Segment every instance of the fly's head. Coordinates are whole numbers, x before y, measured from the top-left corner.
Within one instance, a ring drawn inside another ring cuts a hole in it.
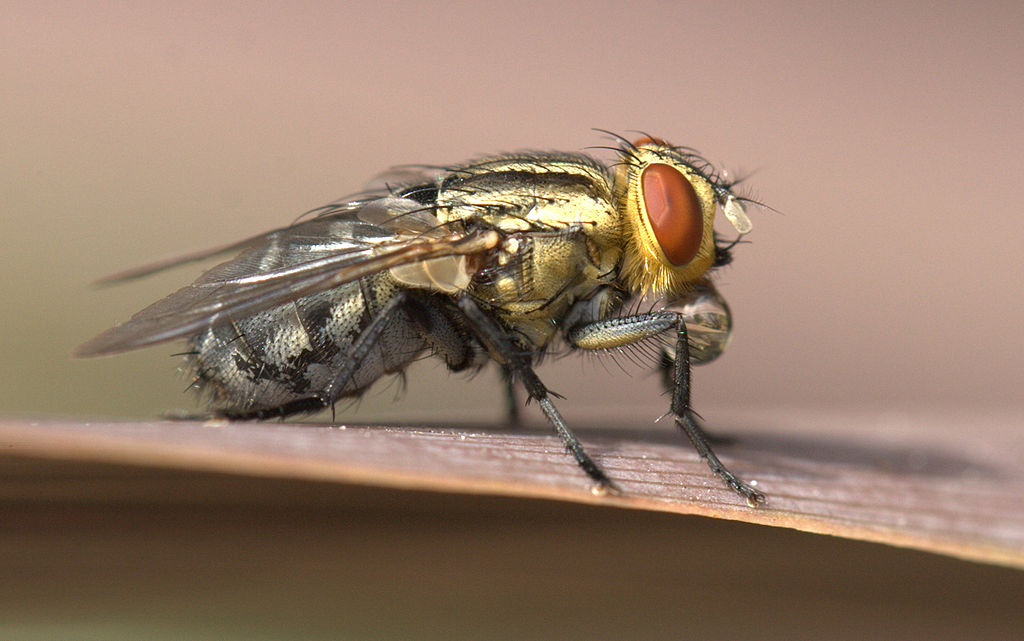
[[[751,226],[739,200],[708,163],[686,148],[674,147],[658,139],[645,138],[625,146],[615,176],[616,207],[624,215],[625,249],[622,277],[628,290],[633,294],[675,298],[684,293],[715,264],[714,219],[718,205],[740,235],[748,232]]]

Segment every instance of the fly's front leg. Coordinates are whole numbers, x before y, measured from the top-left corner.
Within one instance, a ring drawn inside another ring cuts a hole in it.
[[[537,376],[532,367],[528,356],[520,352],[507,332],[481,310],[475,301],[467,295],[458,300],[458,307],[464,314],[468,324],[491,354],[502,366],[510,378],[518,378],[522,381],[530,399],[536,400],[567,448],[574,457],[581,468],[598,484],[597,492],[617,492],[617,488],[602,470],[589,456],[576,436],[569,428],[551,400],[547,389]]]
[[[671,330],[676,334],[676,356],[671,380],[672,396],[671,411],[677,424],[689,439],[700,456],[706,460],[713,473],[718,476],[732,489],[745,498],[749,505],[754,506],[765,501],[764,495],[742,481],[722,464],[713,451],[690,406],[690,367],[689,344],[684,315],[677,312],[663,311],[602,320],[579,325],[568,332],[567,339],[574,347],[591,350],[615,348],[629,345]]]

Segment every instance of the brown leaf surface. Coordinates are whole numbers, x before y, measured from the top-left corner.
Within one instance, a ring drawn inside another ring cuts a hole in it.
[[[739,438],[716,448],[725,463],[747,480],[755,480],[768,497],[767,505],[752,509],[715,479],[686,442],[670,430],[578,430],[591,453],[623,490],[623,496],[595,496],[587,479],[566,454],[557,438],[545,432],[462,428],[391,427],[175,422],[97,422],[0,420],[0,451],[7,455],[121,463],[439,491],[532,497],[716,517],[909,547],[974,560],[1024,568],[1024,448],[1016,434],[1021,424],[1018,416],[817,414],[764,412],[755,424],[748,420],[731,431]]]

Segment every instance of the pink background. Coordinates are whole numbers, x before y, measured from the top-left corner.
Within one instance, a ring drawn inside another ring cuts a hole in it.
[[[898,3],[894,7],[794,2],[776,6],[736,3],[374,3],[354,7],[331,3],[139,3],[97,3],[5,4],[0,21],[0,228],[3,252],[0,412],[150,417],[172,408],[193,408],[168,345],[117,358],[71,362],[72,347],[196,276],[194,267],[125,287],[96,291],[88,283],[102,275],[146,261],[221,243],[286,223],[305,210],[358,190],[377,172],[401,163],[447,163],[490,152],[528,148],[576,150],[605,142],[591,127],[643,130],[693,148],[735,170],[752,171],[751,194],[783,212],[753,211],[755,229],[719,281],[736,314],[733,348],[717,363],[697,371],[696,403],[703,414],[779,407],[980,410],[1021,406],[1024,164],[1022,15],[1021,3]],[[631,378],[609,360],[568,358],[545,365],[540,373],[550,387],[570,397],[561,405],[572,421],[621,416],[647,423],[668,409],[657,379],[623,362]],[[415,367],[403,403],[392,403],[396,385],[371,393],[347,420],[498,418],[502,393],[492,372],[468,382],[448,377],[439,363]]]

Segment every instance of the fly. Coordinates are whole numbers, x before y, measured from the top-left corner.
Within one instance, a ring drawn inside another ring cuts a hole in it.
[[[691,365],[711,361],[725,350],[731,331],[730,311],[710,280],[714,269],[731,261],[730,248],[712,229],[718,209],[741,235],[751,228],[733,184],[691,149],[648,137],[632,142],[618,137],[617,160],[611,167],[580,153],[536,152],[499,155],[452,167],[402,170],[390,185],[314,210],[312,218],[227,246],[128,271],[109,280],[124,280],[233,251],[239,255],[205,272],[197,280],[77,348],[75,356],[88,357],[118,353],[176,339],[188,340],[187,360],[195,385],[209,397],[214,414],[234,420],[263,419],[313,412],[358,395],[387,373],[399,373],[424,353],[442,359],[451,371],[479,369],[492,360],[539,405],[574,458],[602,491],[615,491],[614,483],[590,457],[557,410],[533,366],[559,339],[571,350],[612,351],[652,340],[662,346],[659,366],[671,395],[669,413],[713,472],[752,506],[764,502],[764,495],[729,471],[715,455],[690,406]],[[636,312],[630,302],[646,298],[663,301],[654,311]]]

